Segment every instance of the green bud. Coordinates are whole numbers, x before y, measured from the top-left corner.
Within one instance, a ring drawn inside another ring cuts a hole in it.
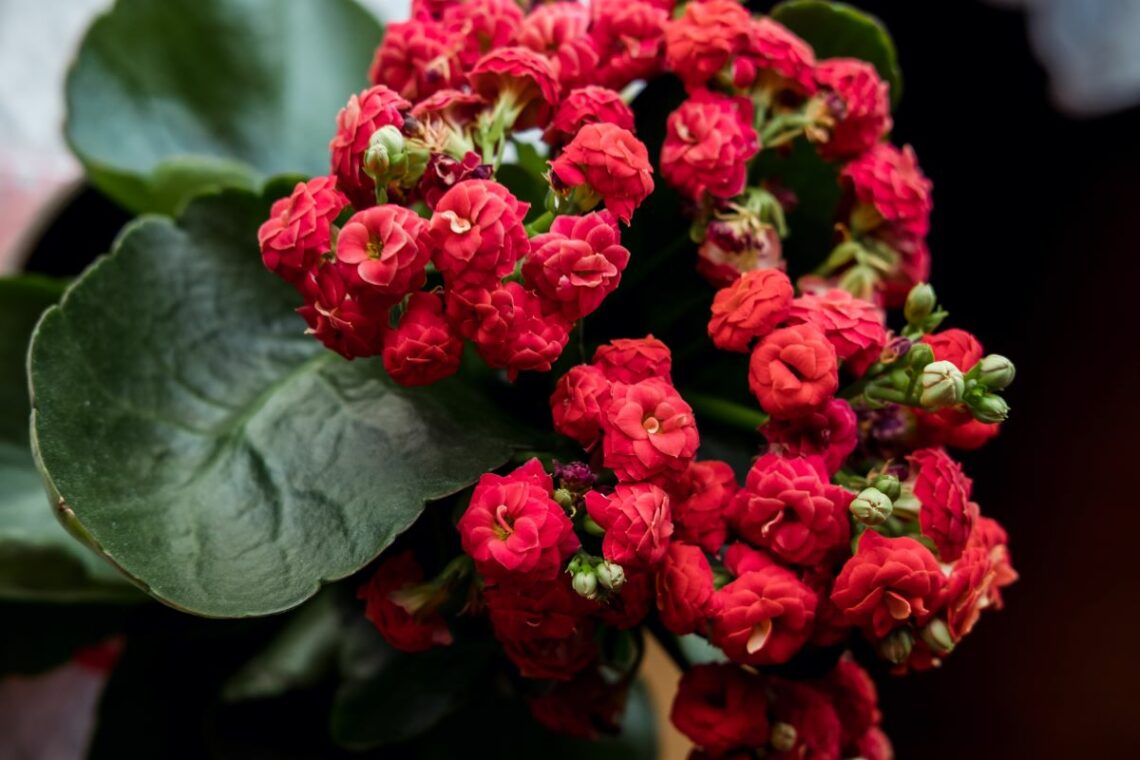
[[[553,496],[555,502],[565,509],[569,510],[573,508],[574,500],[573,494],[567,489],[563,488],[559,488],[554,491]]]
[[[936,361],[925,366],[920,377],[921,394],[920,399],[922,406],[929,408],[938,408],[951,406],[961,401],[965,388],[964,378],[960,370],[952,363],[948,361]]]
[[[990,354],[982,358],[969,374],[977,379],[980,384],[991,390],[1002,390],[1013,382],[1015,375],[1015,368],[1013,363],[1006,357],[996,354]]]
[[[893,509],[892,500],[884,493],[876,488],[866,488],[850,503],[849,510],[856,519],[863,524],[869,526],[881,525],[891,516]]]
[[[903,663],[908,659],[913,648],[914,640],[913,635],[907,628],[900,628],[891,633],[878,644],[878,652],[883,658],[897,665]]]
[[[995,394],[985,394],[978,398],[971,400],[970,408],[975,418],[984,423],[998,423],[1003,421],[1008,417],[1009,406],[1003,398]]]
[[[931,649],[936,655],[945,655],[952,651],[955,646],[946,622],[936,617],[921,630],[921,638]]]
[[[909,366],[923,368],[935,361],[933,350],[928,344],[920,342],[915,342],[908,351],[906,355],[906,362]]]
[[[770,743],[773,749],[779,752],[790,752],[795,746],[797,738],[797,732],[795,727],[791,724],[784,722],[774,722],[770,728]]]
[[[936,296],[933,287],[927,283],[920,283],[910,290],[904,305],[904,316],[908,324],[921,325],[930,317],[936,306]]]
[[[594,599],[597,595],[598,577],[592,572],[584,571],[575,574],[572,579],[572,587],[577,594],[587,599]]]
[[[392,125],[385,125],[371,135],[368,147],[364,155],[364,171],[378,183],[385,183],[402,175],[407,163],[406,142],[398,127]]]
[[[901,494],[901,485],[899,480],[896,476],[887,474],[882,474],[875,477],[871,484],[871,486],[884,494],[892,501],[898,499]]]
[[[624,585],[626,578],[623,568],[619,565],[608,561],[603,561],[595,570],[598,582],[606,589],[614,591],[618,590]]]

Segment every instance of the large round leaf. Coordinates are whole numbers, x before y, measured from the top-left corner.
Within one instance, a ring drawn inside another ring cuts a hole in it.
[[[30,360],[34,441],[43,475],[72,520],[104,554],[159,600],[188,611],[217,617],[268,614],[294,606],[315,593],[322,581],[346,577],[374,558],[419,516],[427,500],[453,493],[508,459],[513,449],[496,413],[457,379],[410,391],[392,384],[377,361],[346,362],[303,333],[304,324],[293,312],[298,296],[261,267],[254,234],[269,204],[246,192],[232,191],[192,202],[180,222],[149,217],[130,225],[109,256],[96,262],[43,318],[34,337]]]
[[[111,11],[97,20],[87,33],[67,81],[67,138],[94,185],[135,211],[173,212],[201,190],[225,186],[254,187],[270,175],[291,172],[314,174],[328,172],[328,143],[335,127],[335,116],[350,94],[364,88],[370,57],[382,34],[378,22],[351,0],[117,0]]]
[[[34,464],[28,442],[29,408],[25,364],[30,333],[43,311],[57,301],[63,289],[61,284],[45,278],[27,276],[0,280],[0,599],[60,602],[85,600],[96,601],[136,598],[142,596],[105,562],[71,536],[58,524]]]
[[[861,59],[874,65],[882,78],[889,84],[892,105],[897,105],[902,93],[902,77],[894,44],[884,25],[876,18],[844,3],[825,0],[786,0],[771,10],[772,17],[806,40],[813,48],[818,58],[847,57]]]

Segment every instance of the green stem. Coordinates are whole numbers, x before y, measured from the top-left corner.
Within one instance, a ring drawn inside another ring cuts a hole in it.
[[[768,422],[769,417],[761,411],[725,400],[718,397],[697,392],[686,392],[681,395],[693,408],[699,419],[712,420],[728,427],[753,432]]]
[[[552,211],[547,211],[526,226],[526,232],[531,238],[535,235],[547,232],[550,228],[555,218],[555,213]]]

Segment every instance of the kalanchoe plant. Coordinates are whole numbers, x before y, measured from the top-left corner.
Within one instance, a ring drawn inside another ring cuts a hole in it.
[[[733,0],[633,0],[521,5],[511,0],[415,0],[411,20],[389,25],[361,82],[336,82],[340,112],[327,112],[328,172],[314,175],[310,158],[280,165],[227,144],[223,158],[243,167],[236,181],[210,163],[184,183],[142,161],[107,172],[101,156],[84,154],[98,117],[72,103],[76,146],[102,189],[140,210],[185,206],[178,218],[137,221],[43,316],[31,346],[32,450],[57,514],[78,540],[66,544],[89,564],[92,595],[125,593],[87,547],[157,600],[198,616],[239,618],[289,612],[240,637],[242,656],[200,690],[236,702],[301,694],[331,711],[331,739],[349,751],[397,744],[402,753],[448,754],[460,727],[508,720],[519,728],[498,751],[532,757],[550,730],[607,746],[624,756],[652,756],[637,678],[648,632],[684,671],[669,717],[696,747],[692,757],[891,758],[870,671],[902,673],[938,666],[1015,579],[1004,530],[972,500],[972,483],[947,449],[976,449],[999,432],[1014,365],[947,321],[928,280],[931,187],[912,150],[888,142],[900,81],[891,44],[880,24],[843,4],[793,0],[760,17]],[[339,0],[323,19],[339,29],[356,16]],[[138,0],[120,0],[104,29],[136,13]],[[267,170],[304,173],[265,182]],[[83,53],[74,77],[90,77]]]

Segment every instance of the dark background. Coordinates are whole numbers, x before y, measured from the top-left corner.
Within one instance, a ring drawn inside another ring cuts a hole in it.
[[[1134,484],[1140,409],[1136,396],[1140,367],[1135,330],[1140,253],[1137,235],[1140,200],[1140,108],[1093,120],[1073,120],[1055,111],[1048,98],[1046,75],[1030,51],[1023,15],[974,2],[913,3],[861,0],[856,4],[880,16],[897,42],[906,87],[896,117],[895,141],[911,143],[936,187],[932,237],[933,282],[954,326],[972,330],[989,350],[1011,356],[1018,366],[1018,380],[1007,394],[1014,411],[999,438],[964,460],[982,510],[1007,526],[1020,583],[1008,590],[1006,610],[986,616],[941,670],[881,684],[885,725],[900,758],[1140,758],[1140,570],[1135,551],[1140,519]]]
[[[1140,369],[1132,326],[1140,301],[1132,292],[1140,278],[1140,246],[1135,235],[1140,203],[1140,109],[1091,120],[1073,120],[1057,112],[1048,100],[1046,75],[1029,50],[1023,15],[974,2],[917,3],[859,0],[857,4],[884,19],[897,43],[907,86],[896,117],[895,141],[913,144],[935,187],[933,282],[954,326],[972,330],[990,350],[1014,358],[1020,377],[1007,395],[1013,406],[1012,419],[988,448],[963,457],[983,510],[1009,528],[1014,562],[1023,580],[1006,593],[1007,609],[987,616],[941,670],[880,683],[886,727],[900,758],[1140,758],[1140,566],[1133,557],[1134,537],[1140,535],[1140,506],[1133,497],[1134,430],[1140,429],[1140,405],[1134,401]],[[93,194],[86,195],[83,225],[57,225],[39,247],[41,251],[74,248],[83,259],[104,248],[126,218]]]

